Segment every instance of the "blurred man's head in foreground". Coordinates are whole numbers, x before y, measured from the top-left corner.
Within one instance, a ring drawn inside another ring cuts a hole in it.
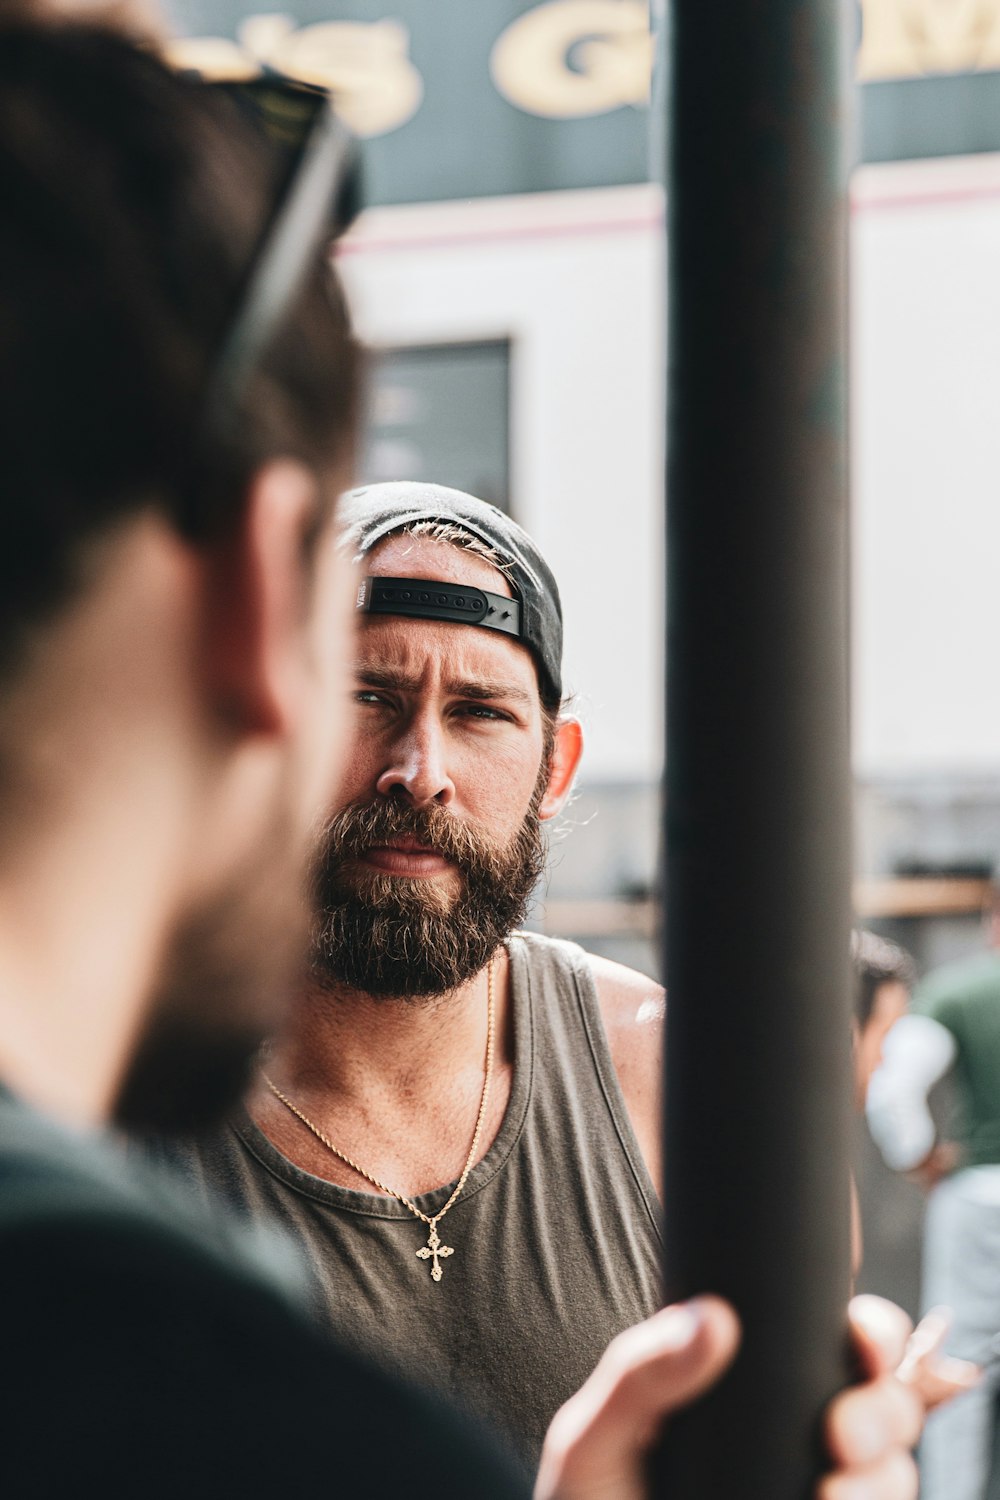
[[[872,1075],[882,1061],[882,1049],[889,1031],[907,1010],[917,974],[912,958],[901,946],[865,929],[857,929],[852,934],[851,951],[854,993],[855,1061],[856,1103],[862,1109]]]
[[[6,1073],[37,1103],[80,1116],[115,1108],[125,1122],[188,1125],[239,1090],[253,1042],[275,1022],[304,929],[301,868],[313,815],[329,787],[349,626],[331,522],[335,494],[350,480],[356,401],[356,361],[343,300],[323,253],[317,250],[278,330],[263,350],[224,432],[206,431],[204,402],[274,203],[281,168],[267,142],[207,85],[179,77],[106,30],[1,27],[0,35],[0,391],[5,416],[0,511],[0,874],[5,892],[0,942],[24,974],[23,1011],[7,1015]]]

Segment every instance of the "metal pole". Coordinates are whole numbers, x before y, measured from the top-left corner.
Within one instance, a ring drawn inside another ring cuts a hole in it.
[[[806,1500],[819,1467],[821,1409],[848,1374],[844,1321],[849,1281],[849,823],[845,390],[845,113],[848,28],[838,0],[674,0],[670,22],[668,109],[669,328],[666,886],[667,1063],[666,1086],[666,1285],[669,1300],[711,1290],[731,1298],[744,1322],[744,1344],[735,1369],[715,1392],[672,1423],[656,1465],[656,1493],[677,1500]]]

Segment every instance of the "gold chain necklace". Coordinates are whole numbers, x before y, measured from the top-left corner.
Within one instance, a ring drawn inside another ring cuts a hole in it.
[[[410,1198],[385,1184],[341,1150],[263,1073],[263,1080],[268,1088],[330,1152],[379,1189],[400,1202],[429,1228],[427,1244],[415,1252],[418,1258],[431,1261],[431,1278],[440,1283],[443,1274],[441,1260],[453,1255],[454,1249],[440,1241],[436,1226],[460,1197],[474,1162],[486,1113],[492,1078],[495,1026],[494,983],[495,957],[490,960],[487,973],[488,1006],[486,1054],[483,1089],[472,1141],[462,1172],[454,1189],[444,1206],[433,1217],[423,1213]]]

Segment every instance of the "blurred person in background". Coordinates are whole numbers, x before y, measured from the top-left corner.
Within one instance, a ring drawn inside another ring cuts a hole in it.
[[[852,933],[851,956],[854,979],[854,1046],[856,1103],[859,1110],[864,1110],[872,1076],[882,1062],[884,1045],[889,1032],[908,1011],[912,989],[916,979],[916,970],[912,958],[902,947],[867,930],[857,929]]]
[[[276,161],[208,92],[108,34],[0,28],[0,377],[4,414],[0,620],[2,881],[0,940],[0,1245],[7,1382],[0,1470],[4,1493],[24,1497],[314,1494],[516,1495],[520,1482],[443,1410],[338,1352],[312,1326],[285,1250],[252,1243],[219,1215],[195,1214],[171,1182],[125,1161],[106,1130],[109,1123],[196,1125],[240,1092],[257,1038],[279,1021],[303,934],[302,874],[310,824],[329,783],[338,739],[348,592],[331,534],[333,498],[349,470],[354,439],[355,357],[342,301],[317,244],[228,416],[240,419],[206,429],[204,403],[275,209]],[[640,1495],[643,1452],[664,1413],[703,1390],[731,1358],[738,1336],[732,1312],[709,1298],[633,1329],[563,1412],[547,1447],[538,1496]],[[903,1445],[914,1429],[914,1403],[895,1378],[884,1374],[834,1404],[829,1435],[848,1480],[874,1472],[889,1500],[909,1493]],[[893,1333],[867,1346],[872,1375],[894,1359]],[[157,1092],[167,1060],[173,1089]]]
[[[871,1078],[881,1062],[885,1038],[892,1027],[907,1011],[915,970],[910,956],[900,947],[864,929],[854,929],[851,935],[851,961],[854,1001],[852,1036],[856,1110],[863,1115]],[[864,1231],[856,1175],[852,1172],[851,1187],[852,1236],[852,1262],[856,1277],[864,1259]]]
[[[874,1074],[868,1096],[868,1115],[871,1132],[890,1167],[913,1175],[929,1192],[924,1232],[922,1301],[925,1308],[947,1306],[954,1316],[946,1347],[952,1355],[988,1366],[979,1386],[930,1420],[921,1448],[921,1494],[929,1500],[982,1500],[986,1490],[993,1438],[993,1406],[999,1385],[994,1342],[1000,1332],[1000,903],[994,894],[984,915],[985,952],[928,974],[914,990],[912,1013],[900,1020],[885,1041],[883,1065]],[[954,1139],[941,1139],[929,1104],[931,1090],[947,1076],[952,1082],[957,1106]]]
[[[872,932],[856,928],[851,937],[851,957],[854,982],[854,1064],[857,1111],[864,1114],[871,1081],[882,1064],[885,1045],[895,1026],[908,1014],[911,994],[916,978],[916,967],[910,954],[899,945]],[[976,1362],[957,1359],[942,1353],[952,1322],[942,1308],[926,1313],[907,1363],[908,1374],[928,1411],[936,1408],[979,1384],[980,1366]],[[855,1270],[863,1263],[864,1239],[856,1188],[852,1181],[852,1199],[855,1224]]]

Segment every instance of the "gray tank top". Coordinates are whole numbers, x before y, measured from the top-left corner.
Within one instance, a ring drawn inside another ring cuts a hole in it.
[[[285,1159],[245,1113],[212,1139],[170,1153],[209,1192],[217,1192],[254,1219],[279,1218],[301,1243],[310,1267],[317,1309],[342,1344],[443,1394],[500,1430],[528,1463],[535,1464],[546,1428],[556,1409],[584,1382],[611,1338],[660,1306],[659,1204],[631,1126],[608,1047],[587,955],[573,943],[518,933],[509,941],[514,1023],[514,1069],[511,1095],[502,1125],[487,1155],[473,1168],[461,1197],[438,1227],[441,1240],[456,1247],[438,1284],[415,1252],[427,1239],[426,1227],[394,1199],[333,1186]],[[448,1200],[450,1185],[414,1200],[429,1216]]]

